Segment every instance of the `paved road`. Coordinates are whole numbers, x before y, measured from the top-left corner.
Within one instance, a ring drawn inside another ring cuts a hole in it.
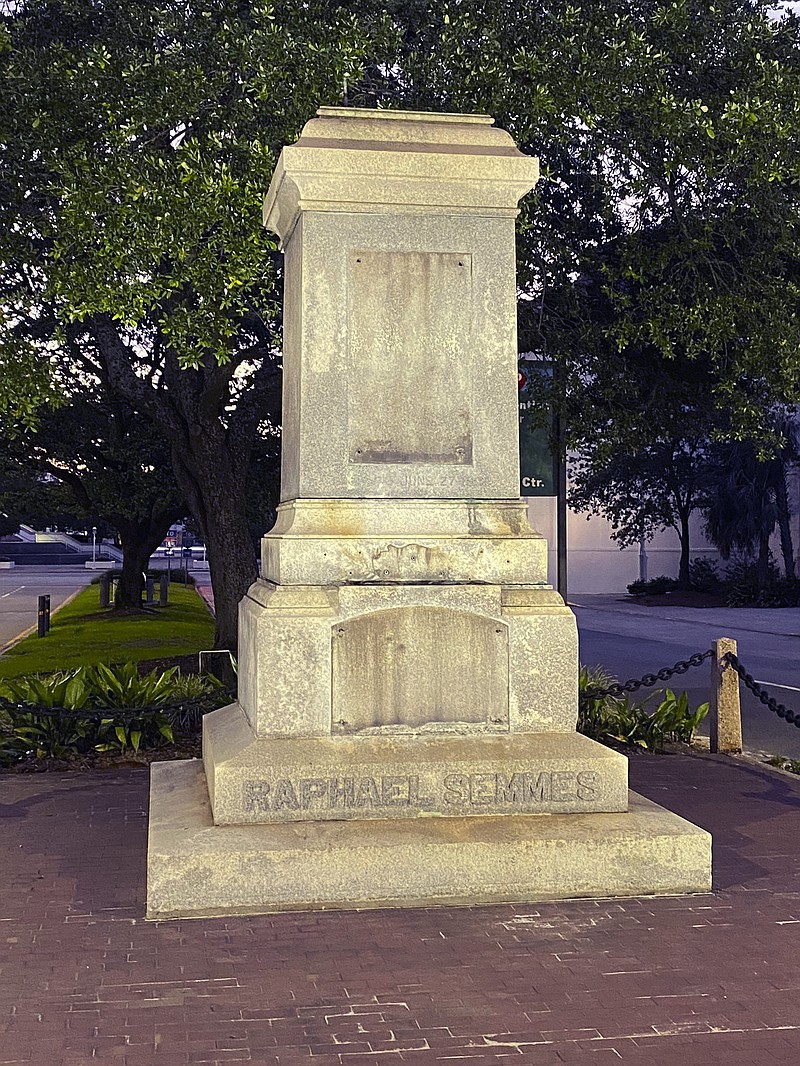
[[[89,583],[93,574],[81,566],[63,567],[16,567],[10,570],[0,570],[0,649],[37,622],[38,595],[45,594],[51,595],[51,611],[74,593]]]
[[[740,659],[756,679],[773,683],[773,691],[788,706],[800,711],[800,609],[764,610],[736,609],[647,608],[608,597],[577,597],[572,605],[578,618],[581,662],[587,665],[602,664],[621,679],[635,678],[686,658],[693,652],[706,650],[715,637],[728,636],[737,640]],[[800,758],[800,730],[778,719],[743,689],[742,700],[744,744],[747,748]],[[695,705],[708,699],[711,666],[706,663],[673,680],[673,687],[686,690]],[[795,687],[798,691],[776,688],[780,685]]]

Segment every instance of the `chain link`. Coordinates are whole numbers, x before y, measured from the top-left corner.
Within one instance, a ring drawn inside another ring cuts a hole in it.
[[[581,703],[610,696],[616,698],[620,698],[626,693],[636,692],[643,687],[652,687],[659,682],[665,682],[675,675],[685,674],[690,668],[701,665],[704,661],[714,656],[713,648],[692,655],[686,660],[680,660],[671,667],[665,667],[654,673],[648,673],[637,679],[630,679],[623,683],[615,683],[605,688],[590,689],[580,694]]]
[[[666,667],[654,673],[648,673],[637,679],[631,679],[623,683],[616,683],[605,688],[589,689],[579,695],[582,703],[607,697],[620,698],[626,693],[636,692],[643,687],[651,687],[660,681],[668,681],[672,676],[684,674],[692,667],[701,665],[704,661],[713,657],[715,651],[709,648],[706,652],[692,654],[688,659],[679,661],[672,667]],[[768,693],[745,668],[735,653],[729,651],[720,660],[722,669],[730,668],[734,669],[746,687],[758,698],[760,702],[781,719],[800,728],[800,712],[793,711]]]
[[[800,728],[800,712],[794,712],[769,694],[766,689],[755,680],[751,674],[747,672],[736,654],[728,651],[721,659],[722,669],[729,668],[734,669],[744,684],[759,700],[765,706],[783,720]]]

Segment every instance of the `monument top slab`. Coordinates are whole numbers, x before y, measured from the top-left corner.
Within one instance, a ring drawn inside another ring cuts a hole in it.
[[[515,218],[519,201],[535,184],[539,176],[538,160],[520,152],[509,133],[493,124],[492,116],[334,107],[323,107],[306,123],[297,141],[282,150],[264,205],[264,224],[286,242],[302,212],[376,213],[419,212],[428,213],[487,213]]]
[[[475,124],[494,125],[494,120],[491,115],[480,113],[459,113],[404,110],[391,110],[384,108],[364,108],[321,106],[316,113],[318,117],[352,118],[356,115],[371,119],[389,120],[402,122],[421,121],[433,123]]]
[[[310,147],[315,146],[368,148],[380,151],[409,151],[420,152],[477,151],[481,154],[522,155],[507,132],[495,126],[493,116],[481,114],[462,114],[337,107],[322,107],[305,126],[299,139],[293,147]]]

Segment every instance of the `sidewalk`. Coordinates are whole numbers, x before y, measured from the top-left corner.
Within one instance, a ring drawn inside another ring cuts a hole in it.
[[[0,819],[4,890],[0,919],[0,1062],[50,1066],[167,1066],[248,1062],[273,1066],[347,1066],[460,1064],[695,1066],[797,1066],[800,1054],[800,780],[720,757],[638,757],[631,759],[632,787],[712,831],[715,837],[715,893],[707,896],[351,913],[318,913],[154,923],[143,922],[148,774],[140,770],[84,774],[1,775]]]
[[[209,581],[208,583],[203,582],[197,577],[195,586],[198,593],[206,603],[211,613],[215,614],[215,608],[213,588]]]
[[[711,626],[721,634],[731,630],[787,636],[800,637],[800,608],[729,608],[725,607],[703,608],[672,606],[648,606],[637,603],[619,594],[577,595],[569,597],[569,605],[574,608],[602,611],[624,618],[634,619],[637,625],[661,622],[673,625],[690,625]]]

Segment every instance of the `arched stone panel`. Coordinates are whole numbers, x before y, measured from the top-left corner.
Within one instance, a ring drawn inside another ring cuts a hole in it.
[[[332,627],[332,733],[474,732],[505,732],[508,728],[508,629],[504,622],[481,615],[445,608],[410,606],[367,613]]]

